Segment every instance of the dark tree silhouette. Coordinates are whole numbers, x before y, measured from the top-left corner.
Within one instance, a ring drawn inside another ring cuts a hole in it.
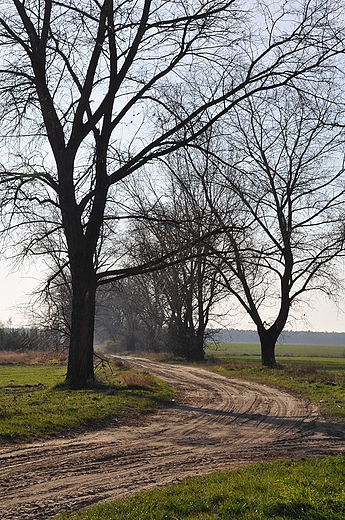
[[[292,306],[299,302],[308,291],[315,290],[327,291],[338,279],[333,261],[342,253],[344,245],[344,231],[342,221],[344,194],[343,131],[330,123],[337,120],[335,106],[327,90],[324,98],[303,95],[294,89],[285,89],[266,96],[259,96],[247,101],[233,112],[227,132],[223,128],[222,135],[228,134],[228,145],[231,149],[230,160],[213,153],[210,161],[213,166],[201,179],[211,208],[225,231],[222,247],[213,253],[223,259],[222,270],[223,281],[229,292],[246,311],[256,325],[261,344],[262,364],[275,367],[275,348],[277,340],[285,326]],[[214,195],[215,185],[218,191],[231,194],[234,211],[224,211],[224,199],[216,199]]]

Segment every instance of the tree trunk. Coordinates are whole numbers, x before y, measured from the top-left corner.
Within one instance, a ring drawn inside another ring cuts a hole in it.
[[[96,291],[96,284],[94,274],[92,269],[92,274],[88,270],[81,268],[74,280],[72,272],[72,286],[73,290],[72,307],[71,332],[67,375],[66,380],[73,388],[80,388],[84,387],[90,382],[94,380],[93,356],[94,328]]]
[[[260,338],[261,346],[261,355],[262,365],[273,368],[277,366],[275,358],[275,350],[276,342],[278,338],[279,334],[275,333],[272,329],[267,329],[261,328],[263,329],[258,329],[258,333]]]
[[[189,361],[194,361],[196,362],[205,360],[204,341],[203,337],[201,338],[200,338],[196,336],[191,340],[192,347],[190,351]]]

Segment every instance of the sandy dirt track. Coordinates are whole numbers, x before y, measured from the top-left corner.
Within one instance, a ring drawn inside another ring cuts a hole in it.
[[[49,519],[59,512],[76,509],[101,501],[107,501],[179,480],[187,476],[207,473],[222,469],[229,469],[257,461],[345,452],[345,429],[343,425],[326,423],[319,415],[315,407],[289,394],[266,386],[223,377],[197,368],[165,365],[138,358],[126,358],[125,362],[138,369],[146,371],[165,379],[181,391],[181,396],[174,407],[162,410],[145,422],[137,425],[113,427],[97,432],[88,433],[72,438],[0,448],[0,516],[1,520]]]

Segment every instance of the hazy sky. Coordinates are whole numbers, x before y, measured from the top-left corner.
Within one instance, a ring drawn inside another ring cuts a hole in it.
[[[39,275],[34,267],[16,270],[3,260],[0,263],[0,321],[6,325],[10,318],[14,326],[19,325],[26,324],[29,319],[29,307],[28,303],[31,295],[39,285]]]
[[[33,267],[16,272],[7,265],[5,261],[0,261],[0,320],[5,326],[10,318],[14,326],[18,326],[26,324],[30,317],[29,306],[25,306],[25,302],[29,300],[30,295],[37,287],[40,280],[38,270]],[[301,313],[296,313],[295,318],[291,317],[289,323],[286,328],[288,330],[304,330],[338,332],[345,332],[345,313],[329,301],[315,295],[312,300],[313,309],[305,307],[302,312],[305,314],[305,318],[301,317]],[[229,323],[229,327],[244,329],[254,329],[253,325],[249,317],[245,316],[241,318],[237,315],[232,318]],[[342,308],[345,309],[345,298]],[[25,307],[28,311],[25,314]],[[21,307],[20,311],[17,307]]]
[[[338,332],[345,332],[345,312],[341,309],[345,309],[345,300],[343,306],[340,302],[337,306],[320,295],[315,295],[311,299],[309,305],[305,305],[303,309],[299,312],[292,312],[285,328],[287,330],[305,331]],[[239,325],[233,325],[233,328],[238,328],[246,330],[254,328],[248,315],[242,318],[242,319]]]

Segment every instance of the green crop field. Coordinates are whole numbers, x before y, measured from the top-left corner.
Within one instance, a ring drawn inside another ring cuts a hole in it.
[[[310,357],[345,358],[345,346],[305,345],[297,345],[277,344],[276,349],[276,357]],[[252,343],[232,343],[209,343],[206,348],[206,354],[209,356],[213,356],[219,358],[235,356],[260,356],[260,345]]]

